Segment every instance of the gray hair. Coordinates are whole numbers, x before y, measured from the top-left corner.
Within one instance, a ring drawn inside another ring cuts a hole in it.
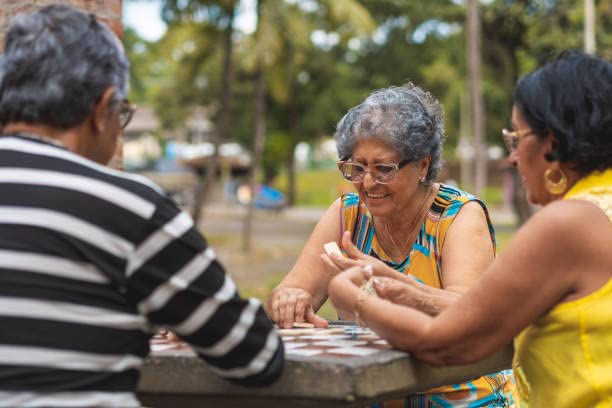
[[[4,54],[0,56],[0,128],[11,122],[22,122],[45,125],[66,129],[81,125],[108,87],[114,87],[113,108],[118,108],[118,102],[126,98],[128,90],[129,74],[129,65],[121,44],[116,36],[94,16],[64,5],[52,5],[44,7],[30,15],[21,14],[13,19],[5,37]]]
[[[382,140],[388,143],[401,154],[401,160],[419,160],[431,155],[431,162],[425,180],[427,186],[435,181],[441,167],[441,158],[442,144],[445,138],[444,121],[444,112],[438,101],[428,92],[410,83],[400,87],[391,87],[377,90],[370,94],[361,104],[351,109],[338,123],[334,138],[340,159],[347,160],[352,156],[354,148],[360,139],[369,138]]]

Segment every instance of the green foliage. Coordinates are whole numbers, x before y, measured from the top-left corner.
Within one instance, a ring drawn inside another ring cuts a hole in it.
[[[296,205],[300,206],[323,207],[327,207],[344,192],[355,191],[351,184],[343,180],[339,172],[335,169],[320,169],[298,172],[297,179],[298,188]],[[281,190],[286,190],[287,186],[287,179],[286,174],[281,173],[275,183],[275,187]]]
[[[259,57],[263,62],[266,90],[266,141],[264,155],[265,174],[273,174],[292,164],[292,150],[300,141],[315,142],[322,136],[331,134],[340,118],[374,89],[411,81],[427,89],[442,102],[446,113],[447,140],[445,150],[451,153],[457,142],[461,125],[461,100],[466,96],[465,2],[453,0],[430,0],[426,2],[402,0],[313,0],[307,8],[304,2],[280,0],[261,0],[261,17],[254,34],[236,33],[233,40],[235,69],[230,106],[228,139],[238,141],[250,149],[254,133],[254,75]],[[183,128],[194,107],[205,107],[213,120],[219,106],[222,74],[223,36],[236,0],[164,0],[163,18],[169,23],[168,33],[159,41],[151,45],[126,29],[124,43],[132,62],[131,99],[154,106],[166,129]],[[508,125],[514,84],[518,78],[568,47],[581,48],[583,40],[583,3],[572,0],[493,0],[481,3],[482,24],[483,84],[486,119],[486,136],[489,143],[500,144],[499,129]],[[598,51],[609,58],[612,54],[612,32],[604,28],[612,26],[612,0],[597,0],[596,5]]]

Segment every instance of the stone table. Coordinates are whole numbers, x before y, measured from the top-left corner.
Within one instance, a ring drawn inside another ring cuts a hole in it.
[[[287,356],[283,374],[277,382],[265,388],[253,388],[236,385],[219,378],[189,349],[154,352],[145,362],[139,389],[139,396],[144,406],[153,408],[162,407],[180,408],[201,407],[221,407],[225,408],[246,407],[357,407],[372,402],[403,396],[442,385],[460,382],[510,367],[513,351],[509,346],[477,363],[462,366],[444,367],[434,367],[412,358],[409,354],[395,350],[386,350],[367,356],[357,357],[317,356],[307,357]]]

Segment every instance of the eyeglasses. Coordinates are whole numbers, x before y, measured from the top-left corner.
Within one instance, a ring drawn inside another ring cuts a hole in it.
[[[338,167],[344,178],[346,180],[353,183],[359,183],[364,180],[366,173],[370,173],[375,182],[381,184],[388,184],[395,180],[398,171],[412,160],[404,160],[399,163],[381,163],[370,166],[366,166],[356,163],[348,161],[341,161],[337,162]]]
[[[510,154],[514,153],[517,149],[521,138],[534,134],[533,130],[529,129],[525,129],[513,131],[510,131],[506,129],[502,129],[502,134],[505,145]]]
[[[119,111],[119,120],[121,129],[125,129],[131,120],[137,108],[136,106],[132,104],[125,98],[121,103]]]

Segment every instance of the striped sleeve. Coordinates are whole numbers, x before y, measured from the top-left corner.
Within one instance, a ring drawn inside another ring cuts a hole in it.
[[[169,328],[194,347],[200,356],[209,363],[213,370],[225,378],[247,385],[261,385],[270,383],[280,375],[283,361],[283,345],[272,323],[265,313],[259,301],[252,299],[243,299],[238,293],[234,283],[217,260],[214,252],[194,227],[192,219],[173,204],[169,199],[165,198],[157,206],[155,211],[142,232],[143,239],[135,248],[127,263],[128,300],[154,325]]]

